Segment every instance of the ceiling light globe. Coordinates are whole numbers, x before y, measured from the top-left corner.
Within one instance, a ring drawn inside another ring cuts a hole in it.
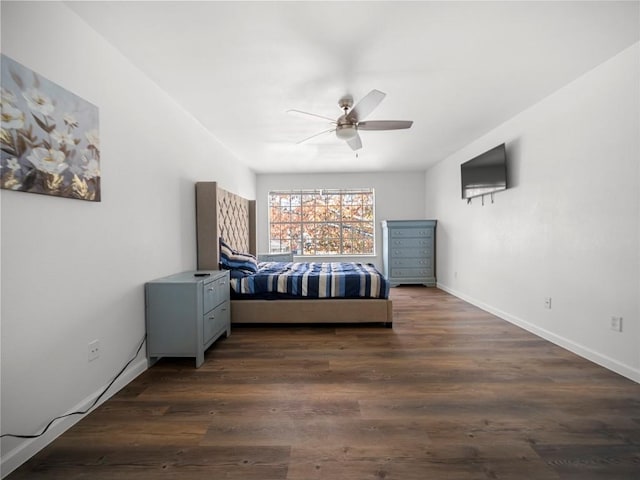
[[[355,125],[343,125],[336,128],[336,135],[339,139],[346,140],[351,140],[357,136],[357,129]]]

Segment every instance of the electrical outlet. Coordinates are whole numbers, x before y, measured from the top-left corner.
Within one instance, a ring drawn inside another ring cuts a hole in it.
[[[612,316],[610,322],[610,329],[617,332],[622,332],[622,324],[623,318],[621,317]]]
[[[544,307],[547,309],[551,309],[552,307],[552,298],[550,297],[545,297],[544,300]]]
[[[100,356],[100,345],[98,340],[94,340],[88,344],[88,361],[92,361],[96,359]]]

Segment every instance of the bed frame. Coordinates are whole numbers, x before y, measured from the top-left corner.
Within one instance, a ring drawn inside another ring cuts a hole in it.
[[[257,255],[256,246],[256,214],[255,201],[246,199],[220,188],[216,182],[196,182],[197,263],[200,270],[219,270],[220,257],[218,240],[221,236],[233,249]],[[308,299],[295,300],[284,299],[280,300],[231,300],[231,322],[235,324],[246,323],[380,323],[390,327],[393,320],[392,301],[388,299]]]

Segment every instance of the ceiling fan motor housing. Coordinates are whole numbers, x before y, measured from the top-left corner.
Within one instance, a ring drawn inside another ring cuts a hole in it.
[[[346,113],[347,109],[348,110],[353,106],[354,102],[353,97],[350,95],[346,95],[340,99],[338,103],[339,107]]]

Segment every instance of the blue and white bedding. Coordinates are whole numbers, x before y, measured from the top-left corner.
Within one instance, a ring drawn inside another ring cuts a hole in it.
[[[246,271],[237,276],[232,270],[231,287],[235,294],[243,296],[283,295],[289,297],[314,298],[376,298],[387,299],[389,294],[389,285],[385,278],[372,264],[345,262],[302,263],[298,262],[260,262],[255,273]]]

